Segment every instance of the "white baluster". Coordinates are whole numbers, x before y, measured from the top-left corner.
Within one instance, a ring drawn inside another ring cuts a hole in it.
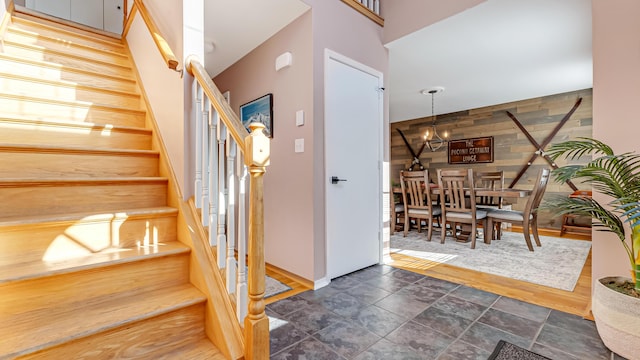
[[[218,198],[219,203],[217,241],[218,264],[221,269],[226,267],[227,238],[226,237],[226,197],[225,160],[226,132],[226,127],[223,122],[220,122],[218,128]]]
[[[211,107],[210,100],[204,95],[202,108],[203,130],[201,135],[202,139],[202,169],[203,173],[202,190],[202,207],[201,220],[203,226],[207,226],[207,221],[209,214],[209,210],[208,206],[210,199],[210,192],[208,180],[211,170],[208,161],[210,155],[207,149],[209,148],[212,141],[207,130],[207,124],[210,128],[210,113],[209,111]]]
[[[203,151],[202,142],[203,122],[201,108],[202,110],[202,90],[197,81],[194,81],[195,105],[195,177],[194,190],[195,204],[197,208],[202,208],[202,153]]]
[[[217,164],[218,158],[217,135],[217,128],[221,125],[219,115],[217,111],[214,109],[210,120],[209,133],[209,172],[210,170],[208,181],[209,187],[212,195],[208,206],[209,214],[207,221],[209,237],[209,242],[211,246],[218,246],[216,232],[218,227],[217,225],[218,217],[217,213],[218,209],[218,204],[220,200],[219,195],[218,168]]]
[[[238,319],[242,325],[247,312],[248,296],[246,265],[246,216],[245,200],[246,188],[246,179],[248,175],[248,170],[243,159],[238,159],[238,174],[239,178],[238,191],[238,224],[237,231],[238,273],[238,277],[236,293],[236,310]]]
[[[227,186],[228,190],[227,195],[227,227],[228,231],[227,232],[226,279],[227,289],[230,294],[235,293],[236,289],[236,261],[234,252],[235,248],[235,184],[236,180],[235,171],[236,166],[235,164],[237,153],[237,145],[233,138],[227,132],[227,167],[228,179]]]
[[[380,15],[380,0],[373,0],[374,2],[374,8],[373,10],[375,14]]]

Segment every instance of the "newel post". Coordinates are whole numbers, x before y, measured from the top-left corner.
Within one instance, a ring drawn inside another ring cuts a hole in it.
[[[248,313],[244,321],[245,341],[246,347],[245,354],[246,360],[260,360],[269,358],[269,321],[266,315],[264,299],[265,289],[264,231],[263,176],[269,163],[270,153],[270,143],[263,131],[265,125],[257,123],[250,124],[251,134],[245,138],[245,163],[248,168],[250,176],[250,185],[249,192],[250,200],[248,238],[248,292],[249,298]]]

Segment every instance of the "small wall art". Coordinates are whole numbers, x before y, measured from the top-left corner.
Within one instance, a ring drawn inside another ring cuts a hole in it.
[[[273,95],[270,93],[240,106],[240,119],[247,130],[249,131],[249,125],[254,122],[265,124],[265,135],[271,139],[273,136]]]

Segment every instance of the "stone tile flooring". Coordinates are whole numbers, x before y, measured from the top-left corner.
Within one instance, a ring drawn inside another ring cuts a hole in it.
[[[621,359],[609,351],[600,340],[593,322],[580,317],[445,281],[384,265],[376,265],[333,280],[329,285],[316,291],[311,290],[275,302],[267,306],[271,332],[271,359],[283,360],[304,359],[358,360],[381,359],[436,359],[440,360],[487,359],[500,338],[555,360]]]

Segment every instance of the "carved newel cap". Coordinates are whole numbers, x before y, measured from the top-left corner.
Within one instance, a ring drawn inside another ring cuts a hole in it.
[[[245,147],[246,151],[245,156],[245,164],[249,167],[264,167],[269,165],[270,153],[270,140],[264,133],[265,125],[260,123],[251,123],[249,127],[251,131],[249,136],[245,137]]]

